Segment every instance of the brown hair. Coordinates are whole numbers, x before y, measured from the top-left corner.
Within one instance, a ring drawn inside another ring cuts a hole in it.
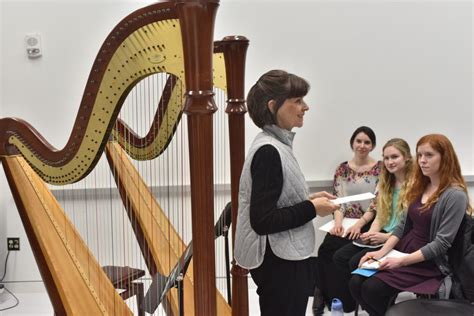
[[[350,146],[352,150],[353,148],[353,144],[356,137],[359,133],[363,133],[367,135],[369,138],[372,144],[372,149],[374,149],[376,145],[376,136],[374,132],[370,127],[364,126],[360,126],[354,131],[350,139]]]
[[[464,179],[462,175],[458,158],[450,141],[446,136],[439,134],[430,134],[422,137],[417,143],[416,149],[418,153],[419,146],[426,144],[428,144],[441,155],[440,167],[439,171],[440,177],[440,183],[436,192],[430,197],[425,205],[422,209],[428,209],[438,200],[440,195],[448,188],[453,186],[461,188],[468,195],[467,187]],[[417,156],[417,166],[414,173],[413,180],[410,186],[410,190],[407,196],[407,200],[410,205],[412,203],[423,194],[424,190],[430,181],[428,177],[423,175],[418,163],[418,154]],[[468,203],[468,212],[472,212],[472,207]]]
[[[261,128],[265,125],[276,124],[276,114],[285,101],[290,98],[300,97],[304,97],[309,90],[309,83],[304,79],[295,75],[282,70],[271,70],[261,76],[255,84],[251,88],[248,94],[247,99],[248,112],[251,118],[256,125]],[[268,107],[268,102],[272,100],[275,101],[274,113],[271,112]]]

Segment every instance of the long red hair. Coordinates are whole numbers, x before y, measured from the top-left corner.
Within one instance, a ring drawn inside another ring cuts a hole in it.
[[[441,158],[439,172],[440,183],[438,188],[423,207],[423,209],[429,209],[433,204],[437,202],[441,193],[450,187],[459,187],[468,195],[467,187],[464,179],[462,175],[458,158],[450,141],[446,136],[439,134],[431,134],[424,136],[417,142],[416,151],[418,153],[418,149],[420,145],[428,144],[436,151],[441,154]],[[417,155],[417,166],[415,169],[407,196],[408,205],[412,203],[422,195],[426,187],[430,181],[429,177],[425,176],[422,172],[418,162],[418,154]],[[467,212],[471,213],[472,209],[471,205],[469,203]]]

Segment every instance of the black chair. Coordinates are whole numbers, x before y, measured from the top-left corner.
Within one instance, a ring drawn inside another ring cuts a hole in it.
[[[390,307],[385,314],[387,316],[404,316],[408,315],[425,316],[423,315],[432,316],[442,315],[457,316],[474,316],[474,305],[471,304],[465,301],[434,299],[412,299],[414,300],[409,300],[398,303]]]

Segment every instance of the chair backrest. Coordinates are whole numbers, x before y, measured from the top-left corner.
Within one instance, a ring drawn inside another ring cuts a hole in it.
[[[474,282],[471,281],[474,280],[474,218],[466,214],[462,222],[451,248],[448,252],[449,260],[453,270],[453,287],[451,292],[451,296],[456,299],[463,299],[474,303]]]
[[[432,316],[443,315],[471,316],[474,312],[474,306],[466,302],[462,302],[450,300],[434,299],[419,299],[415,300],[408,300],[394,305],[389,308],[385,314],[385,316],[394,316],[417,315],[428,315]]]

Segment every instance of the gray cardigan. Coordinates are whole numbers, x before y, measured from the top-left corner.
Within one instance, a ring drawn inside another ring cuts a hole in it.
[[[448,262],[447,252],[454,240],[468,206],[468,198],[465,192],[460,187],[451,187],[442,192],[433,209],[430,230],[430,242],[420,249],[425,259],[429,260],[433,259],[435,263],[443,274],[446,276],[443,283],[440,288],[439,292],[440,298],[448,298],[452,284],[450,276],[451,272],[451,268]],[[399,224],[395,229],[392,234],[400,239],[410,231],[413,225],[411,220],[407,215],[406,211]]]

